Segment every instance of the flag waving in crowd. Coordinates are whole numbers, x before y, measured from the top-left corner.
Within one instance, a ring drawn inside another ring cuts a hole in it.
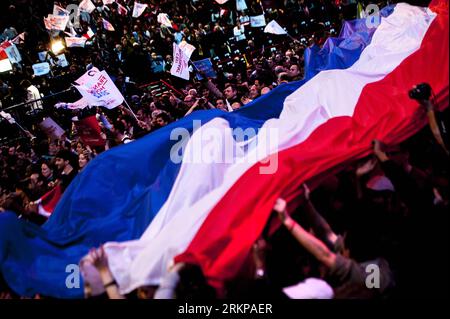
[[[63,31],[65,30],[70,18],[66,15],[57,15],[49,14],[44,20],[45,27],[49,30],[54,30]]]
[[[190,76],[189,75],[189,70],[188,66],[189,62],[189,58],[186,54],[186,53],[180,46],[175,43],[173,45],[173,55],[174,59],[173,64],[171,70],[171,75],[176,76],[186,80],[189,80]]]
[[[70,48],[71,47],[84,47],[87,40],[86,38],[82,37],[65,37],[66,46]]]
[[[107,71],[100,71],[94,67],[94,68],[88,71],[75,82],[79,85],[75,86],[88,104],[92,106],[103,106],[109,109],[114,108],[120,105],[125,101],[121,93],[117,88],[114,83],[106,72]]]
[[[88,13],[92,13],[95,9],[96,7],[92,2],[91,0],[82,0],[79,5],[80,10],[84,11]]]
[[[185,41],[182,41],[178,46],[184,53],[187,58],[190,59],[193,53],[196,49],[193,45],[190,44]]]
[[[167,14],[163,13],[159,13],[157,17],[158,22],[164,26],[170,28],[172,27],[172,23],[169,18]]]
[[[132,17],[135,18],[137,18],[141,16],[148,6],[147,4],[143,4],[136,2],[134,2]]]
[[[279,35],[285,35],[288,33],[274,20],[267,24],[267,25],[264,30],[265,33],[269,33]]]

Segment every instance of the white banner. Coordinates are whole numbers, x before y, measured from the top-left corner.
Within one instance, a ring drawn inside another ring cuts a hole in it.
[[[100,71],[94,68],[85,73],[85,74],[76,81],[77,85],[75,86],[88,104],[92,106],[103,106],[109,109],[115,108],[123,103],[124,99],[122,95],[109,76],[105,71]]]
[[[217,3],[221,5],[229,1],[227,0],[215,0]]]
[[[157,17],[157,21],[161,24],[169,28],[173,27],[172,26],[172,24],[167,14],[165,13],[159,13]]]
[[[50,14],[46,17],[44,17],[44,23],[47,30],[53,30],[64,31],[66,28],[70,18],[69,16],[61,16]]]
[[[98,68],[94,67],[93,67],[90,69],[83,75],[78,79],[75,82],[76,84],[84,86],[97,80],[94,80],[99,76],[96,74],[100,73],[100,70]]]
[[[173,45],[173,64],[171,70],[171,74],[178,77],[182,78],[188,81],[190,77],[189,73],[188,64],[189,59],[185,54],[181,48],[175,43]]]
[[[108,5],[113,3],[116,1],[114,0],[102,0],[102,1],[104,5]]]
[[[266,27],[264,30],[265,33],[269,33],[279,35],[285,35],[288,33],[274,20],[272,20]]]
[[[48,74],[50,71],[50,64],[47,62],[42,62],[44,63],[40,63],[34,64],[32,65],[33,71],[35,76],[40,76]]]
[[[84,48],[86,43],[87,39],[83,37],[79,38],[80,37],[66,37],[65,39],[66,45],[68,48],[75,47],[80,47]]]
[[[92,2],[91,0],[83,0],[79,5],[79,9],[88,13],[92,13],[92,11],[94,11],[96,7]]]
[[[132,16],[133,18],[137,18],[142,15],[142,14],[148,6],[147,4],[143,4],[136,2],[134,2],[134,4]]]
[[[266,26],[265,17],[264,15],[260,15],[258,16],[252,16],[250,17],[250,21],[251,27],[262,27]]]
[[[0,60],[0,73],[5,72],[11,71],[12,69],[12,65],[9,59],[7,58]]]
[[[192,55],[192,53],[197,49],[192,45],[190,44],[185,41],[183,41],[179,44],[179,48],[184,52],[188,59],[190,59]]]

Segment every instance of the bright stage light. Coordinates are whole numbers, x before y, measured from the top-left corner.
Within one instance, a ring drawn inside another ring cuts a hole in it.
[[[51,51],[56,55],[63,51],[65,47],[62,41],[60,40],[56,40],[58,41],[54,41],[51,46]]]

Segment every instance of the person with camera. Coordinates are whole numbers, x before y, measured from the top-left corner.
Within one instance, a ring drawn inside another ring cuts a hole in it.
[[[432,87],[427,83],[422,83],[413,87],[409,92],[409,97],[412,99],[417,101],[426,111],[427,116],[429,125],[432,133],[434,137],[437,142],[448,156],[450,155],[449,150],[450,141],[449,143],[448,123],[448,116],[446,117],[447,123],[445,123],[445,115],[437,110],[435,103],[437,101],[432,101],[431,97],[432,93]]]

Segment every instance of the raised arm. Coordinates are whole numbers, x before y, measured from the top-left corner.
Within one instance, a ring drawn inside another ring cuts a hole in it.
[[[329,269],[333,268],[336,262],[336,255],[321,241],[308,232],[301,226],[292,219],[288,214],[286,210],[286,202],[282,199],[278,199],[274,207],[274,209],[277,213],[282,223],[288,230],[306,250],[312,254],[315,258],[325,265]]]
[[[187,112],[185,115],[186,116],[187,116],[192,113],[199,104],[199,101],[201,100],[196,100],[196,101],[192,106]]]
[[[318,211],[317,211],[310,198],[310,191],[307,185],[303,184],[305,203],[304,207],[306,216],[310,222],[314,232],[320,239],[325,240],[331,244],[334,245],[338,238],[338,237],[334,232],[328,223]]]
[[[112,299],[125,299],[125,297],[120,294],[117,284],[109,269],[108,265],[107,256],[104,251],[103,246],[97,249],[93,249],[89,252],[89,256],[91,260],[94,267],[96,267],[99,272],[102,282],[109,298]]]

